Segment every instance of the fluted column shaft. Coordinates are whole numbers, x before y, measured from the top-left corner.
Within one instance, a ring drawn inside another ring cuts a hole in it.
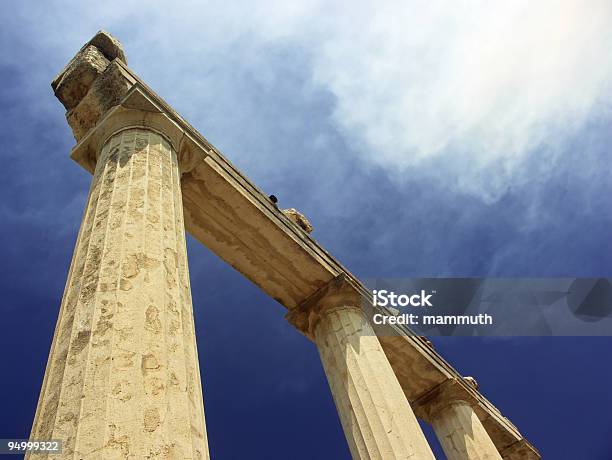
[[[194,459],[208,458],[208,451],[187,264],[179,170],[175,151],[161,135],[145,129],[127,129],[112,136],[101,149],[69,273],[32,432],[31,439],[62,439],[63,454],[52,458],[104,459],[125,458],[158,458]]]
[[[448,460],[501,460],[502,458],[478,417],[471,406],[465,401],[455,401],[441,407],[433,416],[431,420],[432,425]]]
[[[358,307],[349,305],[324,310],[314,330],[314,340],[317,345],[352,456],[356,459],[380,459],[411,458],[421,460],[434,459],[433,455],[376,335]]]

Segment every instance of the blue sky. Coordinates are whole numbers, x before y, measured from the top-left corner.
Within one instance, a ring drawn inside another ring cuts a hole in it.
[[[3,167],[0,171],[0,226],[3,292],[0,355],[4,371],[0,384],[0,437],[25,437],[29,432],[68,267],[91,177],[68,158],[74,141],[49,83],[69,59],[101,27],[122,40],[131,67],[264,191],[278,195],[281,207],[296,207],[307,215],[315,226],[314,237],[359,277],[452,276],[612,276],[610,150],[612,113],[611,4],[593,1],[586,10],[577,2],[512,2],[512,6],[489,5],[485,2],[410,2],[382,7],[364,3],[287,2],[284,6],[266,2],[174,2],[172,8],[160,3],[134,1],[94,3],[47,1],[1,2],[0,11],[6,19],[0,32],[0,110]],[[285,310],[192,239],[188,248],[211,455],[215,458],[348,458],[348,452],[315,347],[283,320]],[[481,389],[541,451],[546,459],[612,459],[612,370],[609,365],[610,338],[435,339],[435,346],[460,372],[477,377]]]

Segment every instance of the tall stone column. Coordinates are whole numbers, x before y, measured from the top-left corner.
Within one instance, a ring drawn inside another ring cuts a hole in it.
[[[288,320],[315,342],[318,348],[347,441],[353,458],[363,459],[413,458],[421,460],[435,459],[418,423],[372,328],[361,311],[359,295],[346,277],[340,276],[317,293],[306,302],[288,314]]]
[[[208,458],[207,442],[188,273],[179,172],[176,153],[167,140],[158,133],[144,129],[126,129],[113,135],[101,148],[63,299],[32,432],[31,439],[58,439],[63,441],[63,455],[54,458],[158,458],[195,459]]]
[[[465,396],[465,387],[456,380],[449,380],[416,403],[418,414],[431,424],[448,460],[501,460],[502,458],[473,408]],[[472,385],[476,385],[474,379],[470,378],[465,381]]]

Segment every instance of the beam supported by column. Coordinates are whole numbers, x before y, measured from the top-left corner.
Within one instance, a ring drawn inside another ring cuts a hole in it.
[[[501,456],[470,403],[462,385],[457,380],[449,380],[414,403],[417,414],[431,424],[448,460],[502,460]],[[473,385],[474,380],[472,379],[467,382]]]
[[[66,116],[77,142],[70,156],[89,173],[95,173],[100,147],[109,137],[125,126],[136,126],[163,133],[179,158],[183,207],[186,231],[288,309],[293,310],[339,274],[346,276],[365,293],[365,288],[347,269],[308,234],[308,227],[280,211],[262,191],[229,162],[221,152],[198,132],[128,67],[118,42],[107,33],[98,33],[76,56],[53,84],[56,94],[68,111]],[[461,375],[430,346],[404,328],[385,325],[386,331],[376,327],[380,344],[408,401],[412,404],[449,379],[461,379]],[[468,399],[504,459],[538,460],[538,452],[506,417],[479,392],[471,387]]]
[[[312,296],[308,301],[288,313],[287,318],[296,327],[315,342],[319,351],[346,438],[353,458],[359,459],[415,458],[420,460],[435,459],[407,400],[397,380],[374,331],[361,311],[359,293],[346,277],[340,276]]]
[[[163,133],[147,128],[135,127],[115,117],[112,131],[95,146],[95,171],[66,286],[31,435],[32,439],[58,439],[63,441],[63,453],[52,458],[104,459],[125,458],[154,458],[209,459],[187,263],[179,166],[176,149]],[[95,124],[97,117],[91,108],[92,101],[103,102],[94,93],[91,75],[106,71],[111,59],[124,56],[109,37],[98,34],[74,59],[54,83],[57,95],[70,110],[67,117]],[[88,106],[79,105],[85,98]]]

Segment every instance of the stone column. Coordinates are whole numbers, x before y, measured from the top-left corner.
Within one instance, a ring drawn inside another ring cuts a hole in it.
[[[498,460],[502,458],[496,448],[470,404],[464,401],[454,401],[440,409],[431,419],[431,423],[446,455],[448,460]]]
[[[415,402],[418,414],[432,425],[448,460],[501,460],[502,458],[471,404],[467,400],[473,401],[467,385],[476,386],[475,380],[471,378],[466,378],[464,383],[454,380],[449,380]]]
[[[418,423],[372,328],[361,311],[359,295],[346,276],[340,276],[315,294],[306,302],[288,314],[288,320],[315,342],[318,348],[347,441],[353,458],[363,459],[412,458],[422,460],[434,458]]]
[[[32,439],[55,439],[63,441],[63,454],[52,458],[100,459],[139,458],[209,459],[188,272],[179,171],[176,152],[162,135],[148,129],[130,128],[115,133],[100,148],[94,176],[70,269],[31,436]]]

